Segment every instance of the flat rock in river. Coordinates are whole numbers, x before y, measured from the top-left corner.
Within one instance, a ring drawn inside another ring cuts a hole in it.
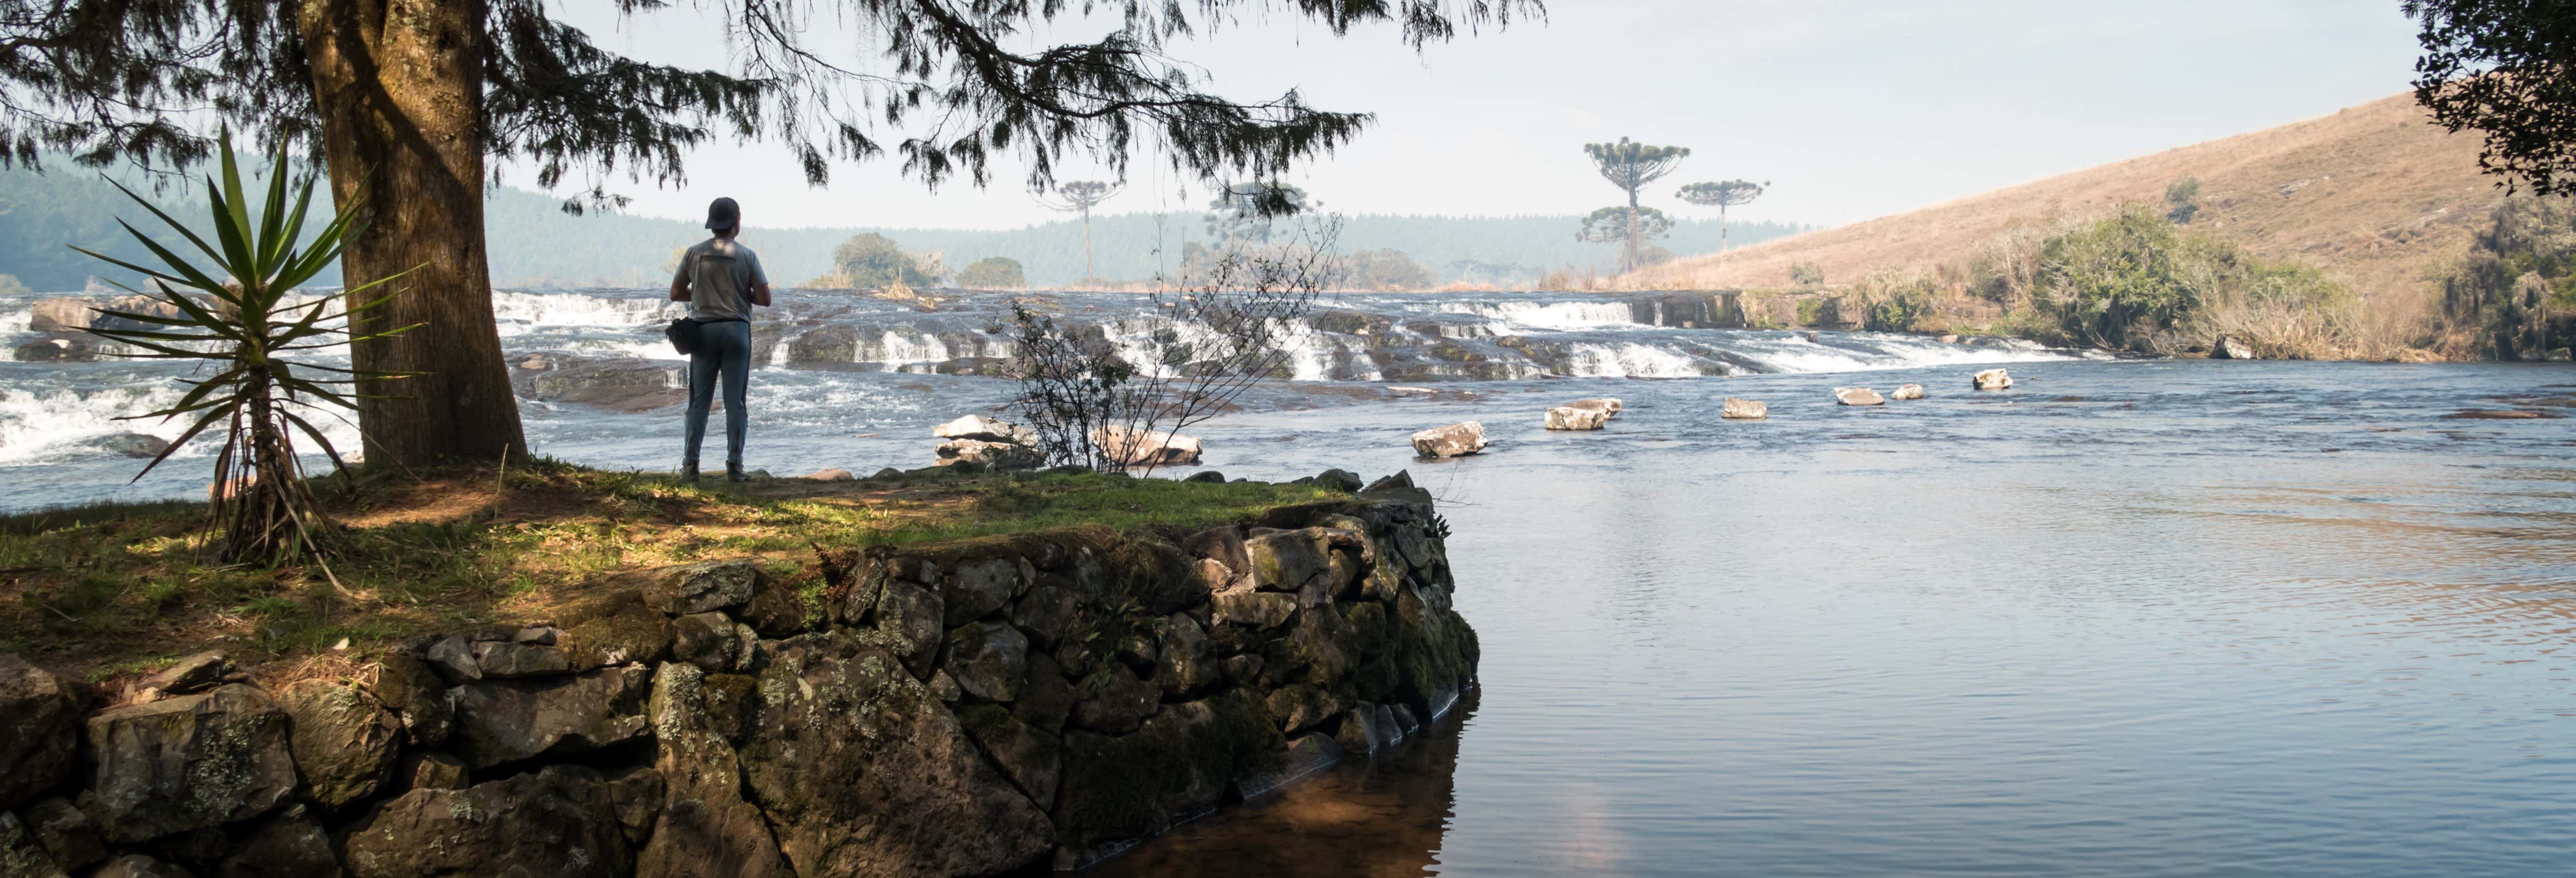
[[[1421,456],[1436,458],[1456,457],[1480,453],[1489,445],[1485,432],[1479,422],[1470,421],[1424,430],[1411,435],[1411,444]]]
[[[1034,448],[1023,444],[969,439],[953,439],[941,443],[934,451],[935,465],[944,467],[965,464],[973,464],[1001,470],[1034,469],[1043,463],[1043,456]]]
[[[158,455],[169,447],[169,442],[156,436],[139,433],[115,433],[88,440],[83,444],[98,450],[138,459],[149,459]]]
[[[620,358],[582,361],[567,357],[556,358],[556,368],[527,377],[525,394],[530,398],[552,402],[578,403],[625,412],[639,412],[685,402],[687,381],[685,366],[668,362],[635,358]]]
[[[95,340],[85,335],[56,334],[16,345],[12,350],[11,358],[23,362],[94,362],[100,357],[99,346]]]
[[[1203,451],[1202,439],[1169,431],[1152,432],[1107,425],[1095,431],[1092,438],[1103,454],[1123,464],[1153,466],[1192,465],[1200,462]]]
[[[1841,405],[1852,406],[1875,406],[1883,404],[1886,400],[1871,388],[1835,388],[1833,392],[1835,397]]]
[[[970,414],[936,426],[933,431],[935,437],[943,439],[966,439],[1034,446],[1037,437],[1028,428],[990,417]]]
[[[1546,430],[1567,431],[1585,431],[1602,429],[1613,414],[1610,409],[1598,407],[1585,407],[1568,405],[1551,407],[1545,411],[1544,426]]]

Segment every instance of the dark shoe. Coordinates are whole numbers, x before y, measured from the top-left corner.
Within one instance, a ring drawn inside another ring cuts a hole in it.
[[[678,481],[685,484],[696,484],[700,479],[700,474],[697,465],[683,465],[678,476]]]
[[[739,464],[732,464],[727,467],[727,478],[729,482],[739,483],[748,482],[749,478]]]

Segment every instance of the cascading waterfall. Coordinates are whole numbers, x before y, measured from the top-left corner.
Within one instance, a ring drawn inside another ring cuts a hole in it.
[[[687,314],[689,305],[660,298],[633,296],[606,296],[576,293],[540,293],[496,291],[492,294],[496,322],[523,330],[534,327],[637,326],[667,321]]]
[[[1461,302],[1442,304],[1441,310],[1448,313],[1477,315],[1490,319],[1510,333],[1540,332],[1635,326],[1631,309],[1625,302],[1549,302],[1511,301],[1507,302]]]
[[[1337,301],[1337,320],[1279,327],[1294,380],[1382,380],[1503,379],[1549,374],[1571,377],[1685,377],[1753,373],[1839,372],[2057,359],[2070,354],[2026,342],[1990,338],[1973,345],[1947,344],[1922,336],[1876,333],[1808,333],[1663,327],[1663,300],[1644,307],[1616,298],[1517,294],[1470,301],[1429,301],[1421,297],[1369,296]],[[854,343],[849,361],[892,371],[946,371],[959,362],[1008,358],[1008,335],[989,331],[1001,321],[1001,297],[968,298],[932,314],[875,298],[782,290],[782,309],[761,319],[785,324],[788,339],[831,326],[847,326]],[[653,291],[600,290],[581,292],[495,291],[494,310],[506,350],[551,351],[582,357],[678,358],[655,329],[687,309]],[[1158,335],[1203,347],[1212,341],[1206,327],[1166,318],[1145,299],[1092,295],[1069,320],[1096,322],[1131,357],[1151,356]],[[0,337],[28,333],[30,299],[0,304]],[[788,343],[772,345],[765,367],[796,368]]]
[[[1704,376],[1703,362],[1685,354],[1647,344],[1629,342],[1612,344],[1577,344],[1567,362],[1568,374],[1585,377],[1646,377],[1665,378]]]

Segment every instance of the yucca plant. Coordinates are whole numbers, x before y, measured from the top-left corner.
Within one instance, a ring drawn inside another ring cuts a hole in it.
[[[208,376],[181,379],[190,388],[175,405],[133,418],[194,419],[189,427],[135,476],[137,481],[207,429],[220,427],[224,441],[216,457],[208,507],[210,522],[220,533],[214,550],[225,561],[275,565],[328,550],[331,527],[304,476],[293,434],[300,431],[344,470],[346,462],[305,414],[354,409],[358,382],[401,377],[392,373],[373,373],[292,358],[397,334],[413,327],[359,336],[349,336],[347,316],[382,305],[391,295],[365,300],[359,295],[394,280],[393,276],[310,299],[289,298],[291,293],[338,258],[358,200],[353,197],[309,243],[299,245],[316,180],[309,170],[290,205],[288,198],[288,157],[282,146],[274,156],[265,198],[254,223],[227,130],[220,153],[220,179],[206,179],[213,244],[121,183],[118,188],[204,255],[204,263],[194,263],[120,219],[119,224],[162,263],[149,268],[75,246],[79,252],[146,276],[149,293],[118,285],[167,308],[93,310],[120,323],[86,331],[129,347],[122,357],[203,361]]]

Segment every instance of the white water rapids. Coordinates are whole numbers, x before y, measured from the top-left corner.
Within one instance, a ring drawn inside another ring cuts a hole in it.
[[[1705,378],[1725,375],[1846,372],[2067,359],[2071,353],[2002,338],[1950,345],[1922,335],[1730,330],[1663,326],[1663,303],[1647,308],[1614,297],[1503,293],[1468,298],[1392,295],[1332,297],[1296,323],[1278,325],[1287,373],[1297,382],[1513,381],[1552,378]],[[979,367],[1010,356],[1005,295],[967,295],[926,308],[849,294],[785,290],[778,310],[764,313],[755,331],[774,411],[801,424],[844,421],[850,405],[921,406],[858,377],[868,372],[983,374]],[[48,295],[0,296],[0,398],[0,468],[83,462],[123,464],[96,444],[121,432],[172,438],[185,424],[128,419],[172,404],[194,364],[123,360],[33,362],[21,346],[65,343],[76,336],[34,332],[31,306]],[[513,364],[536,352],[583,362],[680,359],[661,336],[661,324],[687,311],[651,290],[495,291],[492,302],[501,343]],[[1206,343],[1207,327],[1173,320],[1147,296],[1057,294],[1050,297],[1068,324],[1098,326],[1108,341],[1132,356],[1145,356],[1161,339]],[[594,434],[640,416],[586,414],[587,406],[527,400],[531,418],[575,418]],[[335,444],[355,448],[355,431],[335,421],[324,423]],[[202,442],[181,456],[210,453]]]

